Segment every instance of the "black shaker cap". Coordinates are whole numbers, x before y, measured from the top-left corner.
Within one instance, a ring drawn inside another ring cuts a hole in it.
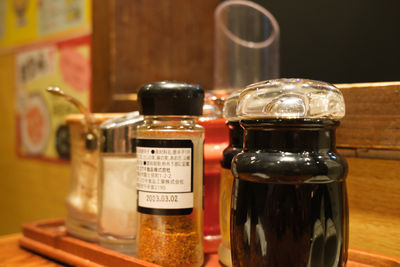
[[[204,102],[204,90],[199,85],[177,82],[161,81],[163,82],[156,82],[145,84],[139,89],[138,96],[139,111],[143,115],[184,115],[201,116]]]

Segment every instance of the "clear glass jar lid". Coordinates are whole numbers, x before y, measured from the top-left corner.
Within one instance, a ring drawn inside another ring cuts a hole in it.
[[[292,119],[301,118],[314,119],[314,118],[339,120],[345,116],[345,105],[343,96],[339,89],[331,84],[325,82],[303,79],[276,79],[274,80],[269,80],[249,85],[240,95],[236,112],[240,119],[263,118],[279,118]]]
[[[208,92],[206,92],[204,97],[203,112],[202,117],[200,117],[200,121],[212,120],[223,117],[222,116],[222,114],[221,109],[218,104],[219,99],[214,93]]]
[[[224,103],[223,110],[223,116],[226,120],[231,121],[238,121],[239,119],[236,112],[237,111],[237,107],[240,94],[243,91],[241,90],[236,90],[227,97]]]

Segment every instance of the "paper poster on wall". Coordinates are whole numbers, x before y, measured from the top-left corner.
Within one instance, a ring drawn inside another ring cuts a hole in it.
[[[63,0],[62,1],[46,0],[41,0],[38,19],[39,33],[40,35],[44,35],[62,31],[84,24],[84,18],[85,2],[81,0],[71,0],[67,1]]]
[[[59,87],[66,93],[80,100],[85,106],[89,107],[91,75],[90,58],[90,36],[86,36],[66,41],[49,44],[21,51],[16,54],[16,98],[18,155],[24,157],[33,157],[48,160],[56,160],[68,157],[68,151],[63,151],[63,146],[60,142],[66,134],[65,119],[66,115],[79,112],[75,107],[64,99],[50,94],[45,89],[49,86]]]
[[[5,1],[0,1],[0,43],[4,38],[6,30],[6,5]]]
[[[61,36],[73,32],[80,32],[86,30],[90,30],[91,20],[90,16],[91,12],[91,0],[0,0],[0,51],[17,46],[29,44],[33,42],[40,41],[44,38],[51,38]]]
[[[11,47],[15,45],[19,45],[33,41],[38,38],[37,29],[37,9],[38,7],[37,0],[30,1],[26,0],[2,0],[0,7],[0,26],[2,33],[0,36],[0,48],[6,48]]]

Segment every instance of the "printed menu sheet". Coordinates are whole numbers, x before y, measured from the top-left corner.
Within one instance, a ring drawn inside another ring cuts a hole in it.
[[[86,35],[81,37],[59,42],[50,43],[43,45],[24,48],[15,54],[16,80],[16,89],[17,141],[17,154],[22,157],[33,157],[48,160],[68,159],[69,155],[69,136],[65,121],[66,115],[79,112],[74,106],[64,99],[46,92],[48,86],[60,87],[66,93],[80,100],[85,106],[89,107],[91,76],[90,51],[90,36]]]

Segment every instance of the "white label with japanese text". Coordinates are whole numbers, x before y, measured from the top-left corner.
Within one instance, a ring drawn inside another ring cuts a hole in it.
[[[171,214],[182,214],[191,213],[193,206],[193,167],[193,143],[189,140],[166,140],[138,139],[136,148],[137,158],[137,170],[138,210],[145,213],[170,215]]]

